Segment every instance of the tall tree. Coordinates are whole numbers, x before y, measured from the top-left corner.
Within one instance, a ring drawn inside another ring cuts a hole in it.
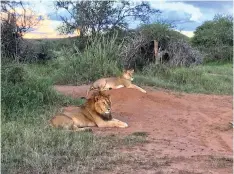
[[[124,29],[128,28],[128,20],[135,20],[137,19],[145,23],[149,21],[151,15],[156,13],[160,13],[160,10],[155,10],[150,7],[149,3],[145,2],[142,2],[138,4],[134,4],[133,2],[123,1],[120,2],[112,1],[56,1],[55,5],[57,9],[65,9],[69,15],[65,16],[60,16],[63,22],[62,28],[60,28],[63,33],[68,33],[78,29],[81,31],[81,35],[91,32],[92,34],[97,33],[101,31],[104,31],[116,29]]]

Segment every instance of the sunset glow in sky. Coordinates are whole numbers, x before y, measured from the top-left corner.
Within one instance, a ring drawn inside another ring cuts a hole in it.
[[[212,20],[215,14],[227,14],[232,15],[233,11],[233,2],[231,1],[183,1],[161,0],[150,0],[150,4],[153,8],[158,9],[162,11],[161,15],[163,19],[169,19],[170,21],[174,21],[177,30],[186,35],[192,37],[196,27],[200,26],[204,21],[208,20]],[[77,36],[78,33],[76,31],[72,34],[68,35],[60,35],[58,31],[55,29],[63,23],[58,15],[67,15],[66,11],[62,10],[56,11],[54,7],[53,1],[38,0],[30,1],[32,5],[32,9],[36,11],[38,15],[42,15],[44,18],[37,26],[33,28],[33,30],[25,34],[23,38],[62,38],[72,36]],[[128,25],[131,28],[136,28],[139,24],[138,22],[134,21]],[[154,22],[154,18],[152,17],[151,21]]]
[[[30,32],[27,32],[24,36],[24,38],[32,39],[47,38],[65,38],[71,36],[69,37],[77,36],[78,33],[76,31],[72,34],[66,35],[59,34],[59,33],[56,29],[61,23],[60,21],[56,21],[50,20],[48,16],[46,15],[42,18],[45,18],[41,21],[40,21],[38,25],[34,27],[34,30]]]

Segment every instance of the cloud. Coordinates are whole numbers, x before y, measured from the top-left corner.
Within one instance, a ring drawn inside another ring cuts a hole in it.
[[[233,2],[231,1],[193,1],[173,2],[168,0],[166,1],[150,1],[151,4],[153,8],[159,9],[163,12],[162,13],[161,15],[164,20],[172,21],[176,26],[179,30],[193,31],[204,22],[208,20],[212,20],[216,14],[231,14],[232,16],[233,8]]]
[[[228,10],[231,10],[233,7],[233,3],[232,1],[228,1],[224,0],[226,1],[184,1],[184,3],[192,5],[201,9],[211,9],[213,11],[218,12],[222,12],[227,13],[227,9]],[[229,13],[231,11],[228,12]]]
[[[201,21],[212,20],[215,15],[218,14],[225,14],[232,15],[233,11],[233,2],[231,1],[199,1],[193,2],[187,1],[184,3],[192,5],[195,7],[200,8],[201,13],[202,11],[203,17],[202,16]]]
[[[189,31],[181,30],[183,31],[179,31],[181,33],[191,38],[192,37],[194,36],[194,32],[193,31]],[[175,30],[177,31],[179,30]]]
[[[40,1],[36,0],[38,1],[33,1],[32,0],[31,5],[37,13],[39,13],[43,15],[48,15],[48,13],[52,13],[56,11],[55,10],[54,6],[53,1],[47,1],[43,0],[45,1],[41,0]]]
[[[167,20],[174,22],[178,29],[183,31],[180,32],[190,37],[193,35],[193,31],[205,21],[208,20],[212,20],[215,14],[219,13],[224,14],[232,14],[233,8],[233,1],[211,1],[213,2],[207,1],[186,1],[178,2],[166,0],[157,1],[151,0],[149,2],[153,8],[158,9],[162,11],[161,18]],[[42,38],[44,37],[48,38],[57,37],[55,38],[62,37],[68,37],[65,35],[60,35],[56,30],[57,26],[61,25],[61,20],[59,16],[60,15],[69,17],[69,14],[64,10],[60,10],[56,12],[52,1],[41,0],[41,2],[35,1],[32,3],[35,8],[34,9],[40,14],[47,16],[44,22],[39,25],[39,27],[35,28],[36,30],[26,34],[25,36],[32,37],[38,37]],[[136,28],[140,23],[139,21],[133,20],[129,24],[129,28]],[[157,19],[156,16],[152,16],[152,20]],[[136,0],[138,1],[134,3],[139,3],[141,0]],[[73,35],[77,35],[74,32]]]
[[[184,15],[188,17],[188,20],[193,21],[199,22],[203,15],[200,10],[200,9],[192,5],[181,2],[160,2],[154,1],[156,2],[151,1],[151,6],[154,8],[161,10],[163,14],[170,14],[170,13],[175,15],[179,17],[184,16]],[[170,16],[172,16],[171,14]]]

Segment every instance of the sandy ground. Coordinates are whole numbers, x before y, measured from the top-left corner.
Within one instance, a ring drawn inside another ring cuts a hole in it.
[[[134,132],[144,132],[148,133],[148,142],[131,148],[126,148],[120,149],[122,153],[129,154],[128,160],[123,161],[121,165],[117,165],[110,171],[102,171],[101,173],[160,174],[168,173],[189,174],[195,173],[214,174],[229,174],[233,173],[233,162],[232,153],[233,155],[232,137],[233,129],[229,122],[232,122],[232,96],[220,96],[214,95],[192,94],[178,93],[162,90],[156,90],[145,86],[147,94],[142,93],[134,89],[128,89],[124,88],[107,91],[111,96],[112,103],[113,117],[128,123],[129,127],[125,129],[115,128],[95,128],[93,129],[96,134],[130,134]],[[70,95],[74,97],[84,97],[88,86],[55,86],[56,89],[66,95]]]

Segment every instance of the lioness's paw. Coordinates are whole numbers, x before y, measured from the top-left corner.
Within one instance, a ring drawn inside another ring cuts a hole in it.
[[[140,92],[146,93],[148,93],[144,90],[143,90]]]

